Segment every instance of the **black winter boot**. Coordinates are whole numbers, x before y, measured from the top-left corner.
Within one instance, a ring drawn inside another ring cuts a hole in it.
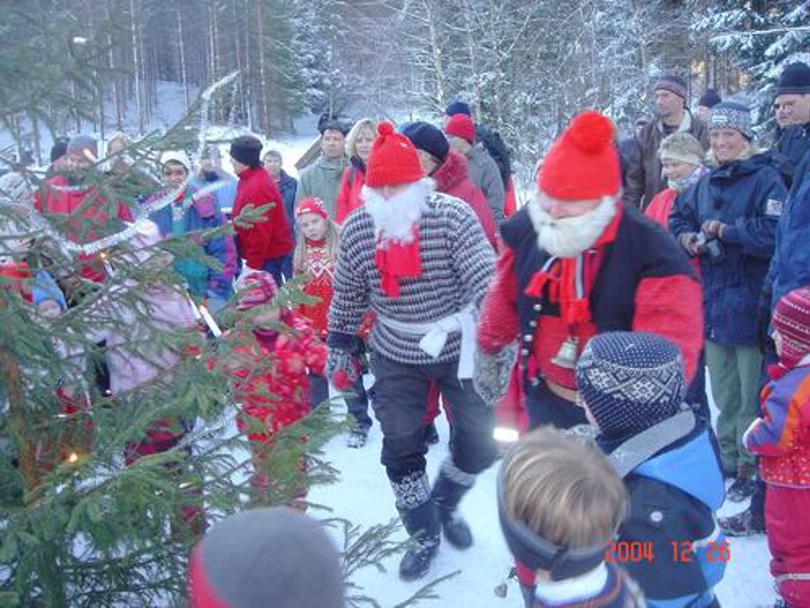
[[[397,501],[397,508],[403,523],[413,542],[413,546],[407,550],[400,563],[399,572],[400,578],[406,581],[411,581],[423,577],[428,571],[432,561],[438,553],[440,542],[440,526],[438,512],[436,505],[429,492],[429,482],[425,472],[412,473],[412,474],[398,482],[392,482]]]
[[[458,511],[458,505],[464,495],[470,488],[476,476],[459,470],[449,457],[442,464],[439,475],[432,490],[432,496],[438,506],[439,516],[444,534],[450,544],[459,549],[467,549],[472,545],[473,540],[470,528]]]

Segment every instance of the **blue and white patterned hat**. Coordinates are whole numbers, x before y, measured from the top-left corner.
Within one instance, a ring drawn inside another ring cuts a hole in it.
[[[753,134],[750,111],[748,107],[738,103],[730,101],[723,101],[713,107],[708,120],[708,129],[725,128],[735,129],[739,131],[749,140],[753,139]]]
[[[672,342],[655,334],[636,332],[608,332],[596,336],[588,342],[578,362],[576,373],[577,386],[585,403],[605,436],[614,437],[636,434],[679,412],[685,396],[684,364],[679,350]]]

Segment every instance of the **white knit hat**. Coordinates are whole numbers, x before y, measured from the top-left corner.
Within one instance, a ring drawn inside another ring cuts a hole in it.
[[[173,162],[178,163],[184,166],[189,173],[191,170],[191,162],[187,154],[181,150],[164,151],[160,158],[161,166],[165,166],[169,162]]]

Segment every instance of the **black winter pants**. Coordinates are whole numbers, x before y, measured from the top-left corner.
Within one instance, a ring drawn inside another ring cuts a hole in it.
[[[424,418],[430,382],[435,380],[441,393],[452,406],[453,438],[451,453],[453,462],[457,468],[466,473],[478,474],[492,464],[497,453],[493,435],[494,418],[492,409],[483,402],[476,392],[471,380],[460,381],[457,377],[457,362],[422,365],[409,365],[398,363],[373,351],[371,359],[372,371],[375,377],[375,396],[372,404],[384,435],[381,460],[391,481],[396,483],[412,473],[425,471],[427,447],[424,438]]]

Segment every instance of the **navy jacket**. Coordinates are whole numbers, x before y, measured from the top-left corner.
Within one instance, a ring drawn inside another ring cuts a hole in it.
[[[780,155],[786,159],[790,175],[787,185],[793,193],[802,180],[802,176],[807,167],[810,155],[810,122],[802,125],[793,125],[781,131],[775,149]]]
[[[794,289],[810,284],[810,247],[807,240],[810,235],[810,172],[806,172],[790,195],[777,228],[775,250],[766,282],[765,289],[771,294],[770,301],[771,310],[782,297]]]
[[[289,224],[293,242],[295,242],[295,227],[296,223],[294,210],[295,204],[295,200],[298,184],[297,180],[288,175],[284,170],[281,170],[280,176],[277,184],[282,197],[285,213]]]
[[[750,158],[721,165],[702,178],[697,185],[677,198],[670,215],[669,228],[676,238],[687,232],[699,232],[704,221],[716,219],[727,225],[723,235],[722,246],[724,253],[719,260],[710,260],[707,255],[701,256],[701,271],[706,329],[706,338],[724,346],[757,345],[757,305],[773,252],[776,228],[786,197],[786,189],[769,156],[758,154]]]
[[[647,543],[651,548],[652,560],[628,561],[621,564],[641,588],[650,608],[704,607],[709,605],[714,597],[713,588],[722,579],[729,556],[722,532],[716,523],[714,513],[723,503],[725,492],[721,470],[711,444],[709,430],[697,420],[693,431],[663,448],[634,468],[624,479],[630,498],[630,513],[619,528],[618,543]],[[610,442],[602,436],[596,438],[601,447],[613,457],[622,446],[620,441]]]

